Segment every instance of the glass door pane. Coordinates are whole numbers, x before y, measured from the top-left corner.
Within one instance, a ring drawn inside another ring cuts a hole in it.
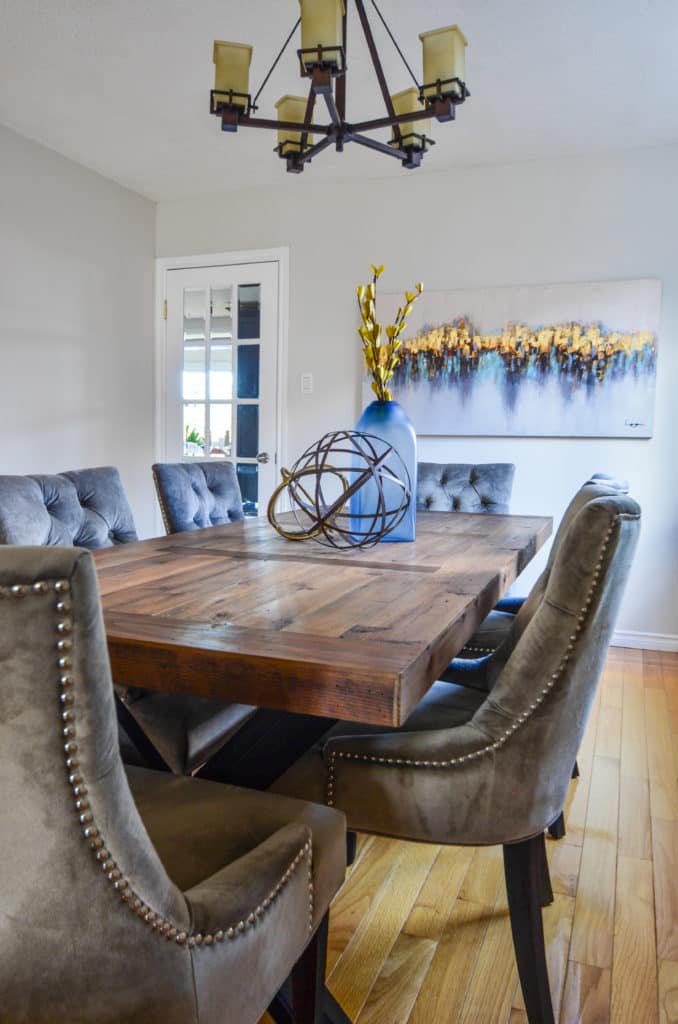
[[[204,457],[207,435],[206,407],[204,403],[206,396],[206,309],[207,293],[205,289],[185,288],[183,295],[183,357],[182,398],[184,405],[184,414],[183,451],[184,457]]]
[[[277,391],[278,291],[278,264],[273,261],[256,264],[167,270],[166,437],[166,459],[231,459],[235,462],[246,514],[255,515],[275,487],[278,475],[276,464],[278,401]]]

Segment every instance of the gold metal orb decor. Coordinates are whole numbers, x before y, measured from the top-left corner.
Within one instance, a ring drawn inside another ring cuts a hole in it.
[[[393,447],[377,436],[355,431],[342,430],[328,433],[305,451],[290,469],[281,468],[282,481],[270,498],[267,515],[270,523],[282,537],[294,541],[311,539],[334,548],[363,548],[375,545],[395,529],[406,515],[411,498],[411,481],[406,465]],[[276,508],[283,494],[287,497],[292,512],[277,512]]]

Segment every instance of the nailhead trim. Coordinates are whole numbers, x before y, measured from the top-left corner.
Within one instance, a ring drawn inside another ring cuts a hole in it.
[[[206,934],[188,932],[180,929],[172,922],[161,917],[143,902],[134,891],[111,855],[93,817],[86,797],[88,790],[79,771],[77,752],[75,717],[75,679],[70,673],[72,662],[70,656],[62,653],[72,649],[72,641],[64,635],[72,633],[73,623],[69,616],[71,609],[70,602],[59,596],[55,606],[57,614],[56,633],[58,700],[60,722],[67,722],[62,728],[64,762],[82,835],[87,841],[97,863],[115,892],[128,909],[146,923],[150,929],[168,940],[188,949],[209,947],[235,937],[253,927],[279,895],[306,857],[308,865],[309,935],[313,929],[312,839],[308,839],[292,860],[276,884],[258,906],[237,924]],[[40,581],[31,585],[15,584],[9,587],[0,586],[0,597],[21,599],[31,594],[43,596],[50,594],[63,595],[70,592],[70,582],[64,578],[52,582]]]
[[[165,531],[168,536],[171,532],[170,525],[167,513],[167,509],[163,493],[162,494],[158,479],[154,471],[153,474],[153,479],[157,498]]]
[[[450,768],[478,758],[503,746],[516,730],[530,718],[552,689],[565,670],[571,654],[586,622],[586,614],[592,602],[593,596],[598,585],[604,555],[615,527],[621,519],[639,519],[637,515],[619,513],[611,523],[602,543],[598,559],[593,572],[591,585],[577,619],[577,623],[557,670],[553,672],[546,686],[541,689],[527,711],[518,715],[511,725],[492,743],[463,755],[443,761],[435,760],[414,760],[402,758],[388,758],[342,751],[331,751],[327,767],[326,794],[326,805],[334,807],[336,760],[352,760],[389,766],[422,768]]]

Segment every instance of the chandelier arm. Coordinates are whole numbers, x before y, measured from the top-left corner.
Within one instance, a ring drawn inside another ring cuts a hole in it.
[[[245,115],[241,115],[238,120],[238,126],[261,128],[275,130],[303,131],[305,127],[304,122],[281,121],[270,119],[252,117]],[[327,125],[309,124],[307,130],[312,134],[332,135],[335,130],[333,125]]]
[[[301,22],[301,17],[299,17],[280,50],[257,92],[252,102],[252,109],[256,109],[256,103],[260,95],[276,67],[293,36]]]
[[[345,126],[339,114],[334,97],[330,91],[323,94],[333,127],[340,130]]]
[[[344,137],[346,141],[350,141],[393,157],[403,162],[403,154],[402,150],[379,141],[355,132],[348,132]]]
[[[431,112],[430,108],[423,108],[420,110],[414,111],[406,114],[396,115],[392,118],[388,117],[377,118],[353,124],[347,125],[349,132],[363,132],[396,125],[427,119],[431,117]]]
[[[401,49],[390,28],[376,3],[376,0],[370,0],[394,46],[401,58],[414,83],[420,92],[422,87],[411,68]]]
[[[327,136],[327,137],[319,141],[296,158],[299,163],[306,163],[311,161],[314,157],[334,143],[334,136]]]
[[[354,0],[357,9],[363,31],[385,104],[387,112],[392,119],[396,119],[396,114],[383,70],[365,8],[362,0]],[[401,135],[397,122],[394,121],[394,137],[396,142],[400,141]]]

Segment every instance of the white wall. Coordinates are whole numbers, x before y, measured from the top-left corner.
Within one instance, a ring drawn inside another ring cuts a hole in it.
[[[301,176],[282,176],[280,187],[158,204],[157,255],[171,256],[284,245],[290,246],[289,433],[288,460],[328,429],[353,425],[360,410],[360,361],[354,291],[372,261],[388,265],[382,288],[396,292],[422,278],[429,289],[658,277],[663,281],[663,293],[655,437],[648,441],[449,437],[420,439],[420,457],[441,461],[514,461],[517,465],[513,511],[561,515],[567,500],[591,471],[601,470],[627,477],[644,510],[644,526],[633,575],[618,625],[620,631],[660,635],[656,645],[678,643],[678,430],[676,381],[678,377],[678,147],[672,146],[596,157],[470,168],[437,174],[404,172],[401,179],[322,185],[322,157]],[[311,370],[316,388],[312,396],[300,396],[299,374]],[[237,158],[237,140],[225,140],[224,163]],[[272,159],[263,146],[261,159]]]
[[[151,467],[154,451],[153,375],[154,241],[155,204],[0,126],[0,473],[37,473],[114,463],[119,467],[142,535],[154,531]]]

